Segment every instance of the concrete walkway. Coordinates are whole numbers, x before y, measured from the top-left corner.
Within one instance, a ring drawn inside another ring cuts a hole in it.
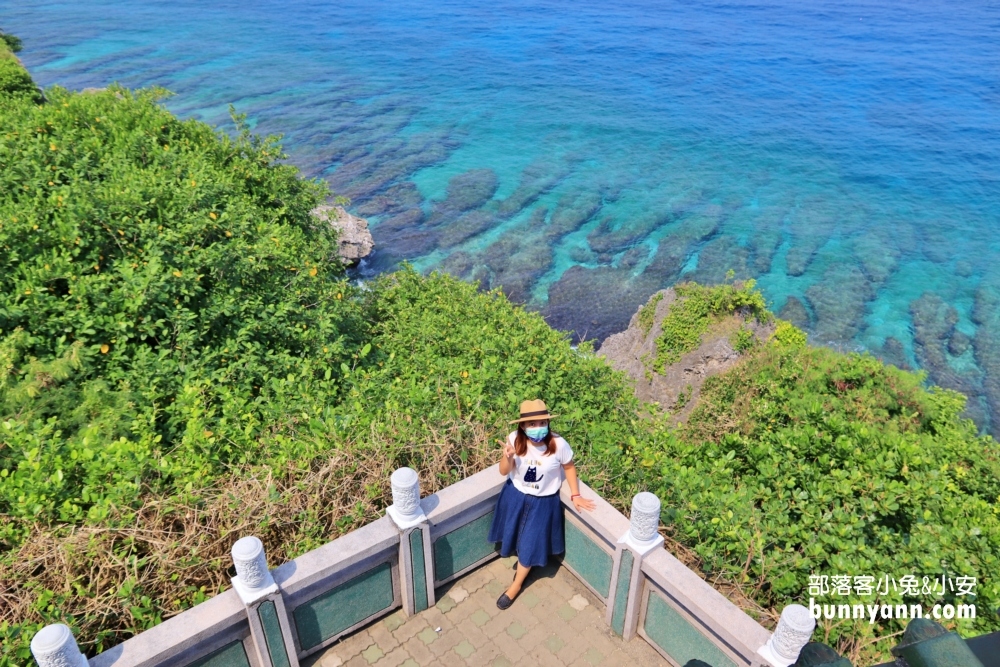
[[[303,661],[303,667],[411,667],[436,665],[509,667],[522,664],[561,667],[582,667],[630,665],[656,667],[669,664],[640,637],[626,644],[603,623],[604,607],[596,597],[565,568],[551,566],[533,570],[521,593],[508,610],[500,612],[495,601],[513,579],[514,558],[497,560],[438,590],[438,605],[407,619],[398,611],[347,637],[324,651]]]

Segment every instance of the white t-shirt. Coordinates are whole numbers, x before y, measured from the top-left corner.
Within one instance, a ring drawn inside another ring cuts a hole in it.
[[[559,436],[555,436],[556,450],[550,457],[545,455],[546,448],[544,442],[537,446],[529,440],[524,457],[514,455],[514,468],[508,475],[516,488],[527,495],[542,496],[550,495],[559,492],[564,476],[562,466],[572,461],[573,453],[566,440]],[[514,445],[516,431],[508,435],[507,442]]]

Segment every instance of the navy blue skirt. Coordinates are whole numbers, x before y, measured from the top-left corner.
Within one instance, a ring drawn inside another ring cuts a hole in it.
[[[501,557],[508,557],[516,553],[520,564],[526,567],[546,566],[550,555],[563,553],[565,549],[563,513],[558,493],[545,496],[536,496],[524,494],[515,487],[509,478],[502,489],[498,499],[488,537],[489,541],[500,544]]]

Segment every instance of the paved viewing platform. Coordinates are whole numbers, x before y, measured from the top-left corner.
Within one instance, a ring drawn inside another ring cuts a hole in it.
[[[409,618],[398,611],[348,636],[325,651],[301,662],[304,667],[410,667],[436,665],[509,667],[520,664],[559,667],[583,667],[627,665],[650,667],[670,664],[642,639],[625,642],[604,622],[604,605],[570,572],[556,563],[532,570],[522,591],[509,609],[502,611],[497,608],[496,600],[512,581],[516,557],[495,560],[439,590],[437,604]]]
[[[495,602],[513,580],[516,558],[501,558],[488,535],[498,497],[506,478],[493,466],[426,496],[420,493],[418,472],[406,467],[391,474],[392,502],[384,516],[271,569],[261,540],[252,534],[235,540],[231,550],[235,572],[231,588],[87,660],[68,626],[53,623],[32,636],[31,649],[40,667],[386,667],[538,664],[552,667],[635,666],[785,667],[795,662],[803,648],[820,647],[836,659],[829,667],[851,667],[827,646],[809,643],[816,623],[804,606],[788,605],[772,634],[665,550],[659,528],[661,502],[653,493],[639,492],[633,498],[628,518],[582,481],[579,492],[594,500],[593,510],[576,512],[566,482],[559,492],[565,520],[565,555],[543,568],[534,568],[509,610],[499,611]]]

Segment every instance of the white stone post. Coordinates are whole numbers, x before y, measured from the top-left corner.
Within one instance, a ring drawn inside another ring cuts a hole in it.
[[[628,544],[637,550],[642,551],[643,555],[663,542],[663,538],[658,533],[661,503],[657,496],[649,492],[640,492],[634,496],[631,509],[630,530],[627,537]]]
[[[629,531],[619,539],[614,560],[605,621],[628,642],[637,634],[641,587],[641,564],[645,556],[663,544],[664,538],[658,533],[661,503],[657,496],[648,492],[640,492],[633,497]]]
[[[232,546],[231,553],[237,574],[231,580],[234,587],[246,607],[252,640],[257,652],[259,663],[264,667],[299,667],[297,656],[298,649],[281,593],[268,567],[263,545],[260,539],[254,536],[248,536],[240,539]]]
[[[268,568],[263,546],[259,538],[252,536],[240,538],[233,546],[230,552],[238,575],[231,580],[245,602],[251,603],[257,598],[278,589]]]
[[[387,513],[393,521],[400,533],[399,571],[403,613],[408,616],[419,612],[435,604],[433,551],[430,533],[430,523],[420,504],[419,476],[416,471],[408,467],[402,467],[393,472],[390,478],[393,504],[387,508]]]
[[[764,658],[774,667],[788,667],[796,662],[803,647],[809,642],[816,625],[816,621],[805,606],[795,604],[787,605],[782,611],[777,627],[768,642],[757,651]]]
[[[32,637],[30,644],[30,650],[39,667],[88,667],[89,663],[81,652],[69,627],[63,624],[52,624],[43,628]]]
[[[387,512],[401,530],[414,526],[427,520],[420,503],[419,477],[415,470],[408,467],[402,467],[393,472],[390,479],[393,501]]]

